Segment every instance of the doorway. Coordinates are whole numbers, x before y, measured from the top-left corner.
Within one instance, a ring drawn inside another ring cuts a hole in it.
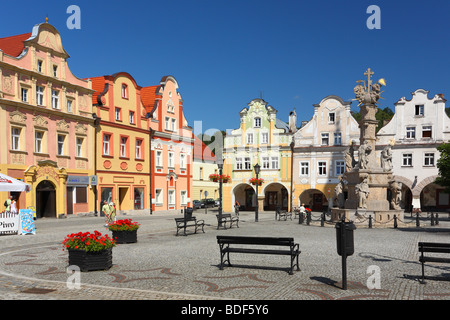
[[[37,185],[36,190],[36,218],[49,217],[56,217],[56,191],[54,186],[51,182],[47,180],[43,180]]]
[[[128,187],[119,187],[119,210],[130,210],[127,196],[128,191]]]

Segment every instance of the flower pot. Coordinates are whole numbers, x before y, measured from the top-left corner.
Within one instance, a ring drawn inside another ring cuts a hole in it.
[[[112,231],[112,237],[116,242],[118,244],[132,243],[136,243],[137,241],[137,228],[136,230],[130,231]]]
[[[79,250],[69,249],[69,265],[75,265],[79,267],[81,272],[83,271],[108,270],[112,265],[112,247],[104,250],[92,252],[92,251]]]

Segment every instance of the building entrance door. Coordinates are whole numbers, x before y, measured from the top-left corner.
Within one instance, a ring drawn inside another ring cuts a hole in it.
[[[56,191],[54,186],[49,180],[44,180],[37,185],[36,190],[36,218],[49,217],[56,217]]]

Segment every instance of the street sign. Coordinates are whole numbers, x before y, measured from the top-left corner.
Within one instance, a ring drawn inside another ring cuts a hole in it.
[[[91,175],[90,178],[90,185],[92,186],[96,186],[97,184],[97,176],[95,175]]]

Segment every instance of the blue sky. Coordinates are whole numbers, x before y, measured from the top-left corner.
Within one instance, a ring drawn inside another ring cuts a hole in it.
[[[24,0],[2,3],[2,18],[0,22],[0,37],[30,32],[35,24],[44,22],[47,15],[51,24],[61,33],[63,44],[70,56],[69,65],[73,73],[79,77],[99,76],[124,71],[129,72],[141,86],[156,85],[164,75],[172,75],[178,80],[184,104],[185,115],[191,126],[196,121],[203,121],[202,129],[233,129],[239,127],[239,111],[262,92],[263,98],[278,111],[278,118],[288,122],[288,112],[296,108],[299,123],[312,117],[314,105],[329,95],[337,95],[346,100],[354,99],[353,88],[368,67],[375,71],[374,80],[384,77],[387,82],[380,108],[391,107],[401,97],[411,98],[411,92],[423,88],[430,91],[429,96],[442,93],[450,97],[450,35],[449,30],[450,0],[411,1],[395,0],[384,1],[348,0],[307,1],[289,0],[242,0],[98,1],[34,1]],[[68,5],[77,4],[81,10],[81,30],[71,30],[66,27]],[[381,30],[369,30],[365,23],[370,16],[366,11],[369,5],[379,5],[381,12]],[[358,111],[355,101],[351,109]]]

